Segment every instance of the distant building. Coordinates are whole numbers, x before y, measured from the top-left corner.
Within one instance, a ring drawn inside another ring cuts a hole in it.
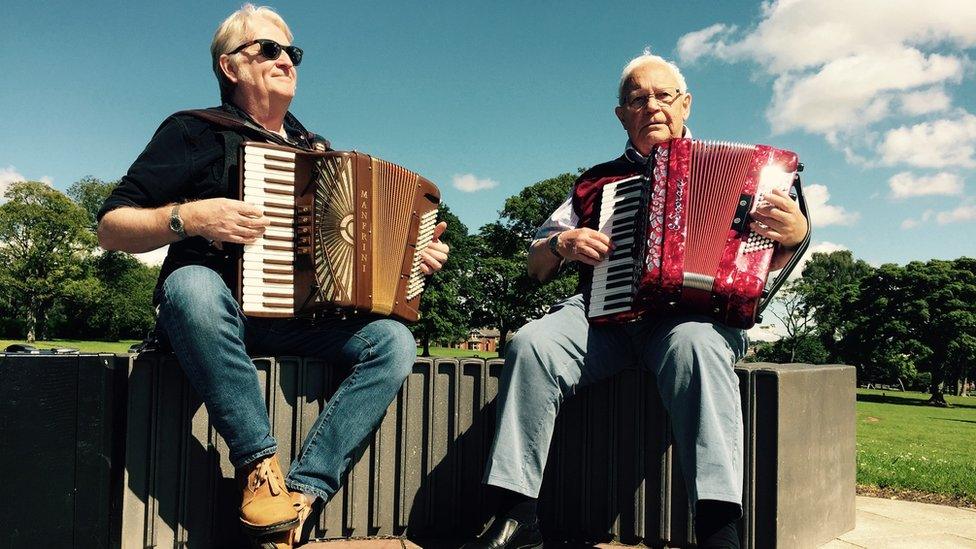
[[[451,348],[489,352],[496,352],[499,342],[500,332],[496,329],[483,329],[473,329],[469,334],[468,338],[463,341],[452,344]]]

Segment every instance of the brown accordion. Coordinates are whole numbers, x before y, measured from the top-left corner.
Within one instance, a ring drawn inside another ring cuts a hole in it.
[[[238,269],[237,296],[245,315],[257,317],[288,317],[327,314],[376,314],[411,321],[417,320],[425,279],[420,269],[422,252],[432,240],[440,197],[439,190],[430,181],[400,166],[357,152],[311,152],[258,142],[244,142],[240,152],[240,199],[260,208],[272,222],[261,239],[243,247]]]
[[[750,328],[802,255],[809,242],[809,230],[802,244],[770,289],[766,285],[771,259],[778,244],[750,230],[751,214],[771,189],[795,191],[802,214],[808,215],[797,172],[803,169],[795,153],[763,145],[748,145],[687,139],[675,139],[654,147],[648,173],[606,183],[594,191],[600,193],[588,225],[610,236],[615,248],[608,259],[592,268],[591,284],[583,289],[588,319],[595,324],[624,322],[649,314],[679,311],[709,315],[721,323],[740,328]]]

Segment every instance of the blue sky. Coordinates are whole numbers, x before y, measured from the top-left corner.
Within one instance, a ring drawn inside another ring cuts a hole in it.
[[[976,255],[976,100],[973,57],[976,47],[976,2],[929,0],[924,3],[901,1],[795,1],[765,5],[755,2],[527,2],[360,2],[287,2],[272,4],[288,22],[306,54],[292,111],[311,129],[328,137],[336,148],[361,150],[414,169],[438,184],[448,205],[472,231],[495,218],[505,198],[540,180],[608,160],[620,153],[626,138],[613,114],[617,81],[623,65],[646,47],[680,64],[694,97],[689,125],[697,138],[763,143],[796,151],[806,166],[803,180],[813,207],[815,250],[849,249],[872,264]],[[209,44],[216,27],[240,2],[29,2],[5,0],[0,8],[0,51],[7,52],[7,77],[0,89],[3,122],[0,134],[0,187],[16,179],[46,180],[61,190],[87,174],[111,181],[121,177],[163,119],[174,111],[217,104],[217,86],[210,68]]]

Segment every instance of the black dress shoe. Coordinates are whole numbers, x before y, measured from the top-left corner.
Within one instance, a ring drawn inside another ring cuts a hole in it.
[[[543,549],[543,541],[537,519],[533,519],[531,523],[520,524],[516,519],[509,517],[494,517],[484,532],[473,541],[463,545],[461,549]]]

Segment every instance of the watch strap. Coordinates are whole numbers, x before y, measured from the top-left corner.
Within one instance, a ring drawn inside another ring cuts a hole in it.
[[[550,251],[555,256],[560,259],[564,259],[564,258],[558,249],[558,237],[559,233],[556,233],[548,238],[547,244]]]
[[[170,213],[170,221],[169,225],[171,230],[175,233],[182,239],[186,239],[188,236],[185,230],[183,221],[179,214],[180,203],[173,206],[173,207]]]

